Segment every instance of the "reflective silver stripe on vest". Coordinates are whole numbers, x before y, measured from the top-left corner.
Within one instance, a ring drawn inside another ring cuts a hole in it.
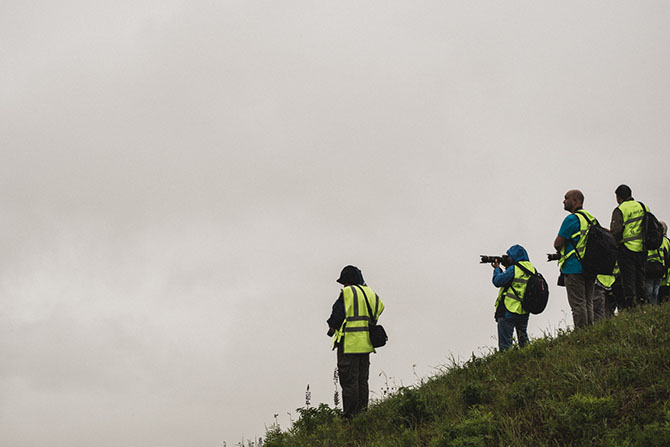
[[[639,235],[627,238],[622,240],[622,242],[629,242],[637,240],[643,239],[643,235]]]
[[[347,318],[347,321],[353,322],[354,321],[368,321],[371,319],[367,316],[353,316],[355,317],[351,317]]]
[[[505,295],[506,298],[511,298],[517,301],[521,301],[521,299],[511,288],[509,289],[513,291],[507,291]]]
[[[636,217],[635,217],[625,221],[624,224],[625,225],[629,224],[630,223],[642,220],[644,217],[644,215]]]
[[[529,279],[519,278],[514,277],[512,284],[509,287],[507,291],[504,295],[505,298],[511,298],[518,301],[522,301],[521,300],[514,291],[513,287],[515,283],[520,285],[527,284]],[[525,271],[524,274],[526,274]]]
[[[506,292],[505,297],[507,298],[511,298],[518,301],[522,301],[521,300],[514,291],[513,288],[513,286],[511,286],[509,290]],[[527,281],[523,281],[526,282],[527,284]]]
[[[366,327],[345,327],[344,332],[367,332],[369,331],[369,327],[365,326]]]

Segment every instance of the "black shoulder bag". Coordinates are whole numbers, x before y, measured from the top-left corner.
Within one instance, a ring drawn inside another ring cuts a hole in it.
[[[386,332],[383,326],[379,325],[374,317],[377,313],[379,301],[378,296],[376,300],[375,312],[373,313],[369,303],[369,301],[365,292],[361,287],[358,287],[363,293],[368,310],[370,319],[369,324],[369,331],[370,339],[371,343],[374,348],[378,348],[384,346],[388,339]]]

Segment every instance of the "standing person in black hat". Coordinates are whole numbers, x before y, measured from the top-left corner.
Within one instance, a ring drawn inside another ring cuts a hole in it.
[[[369,325],[372,320],[377,321],[384,309],[384,305],[375,292],[365,284],[361,271],[356,266],[348,265],[343,269],[337,282],[344,286],[332,308],[331,316],[327,321],[329,327],[328,336],[334,336],[333,349],[337,348],[337,361],[339,377],[342,390],[344,417],[350,419],[368,406],[369,394],[369,356],[370,352],[376,352],[370,340]]]

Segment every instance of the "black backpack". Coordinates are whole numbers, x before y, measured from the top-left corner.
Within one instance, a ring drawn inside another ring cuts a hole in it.
[[[548,302],[549,293],[548,284],[542,275],[537,271],[534,273],[518,263],[514,263],[515,267],[521,268],[526,273],[530,275],[526,287],[525,293],[523,299],[520,298],[514,288],[510,286],[513,292],[521,302],[522,307],[524,310],[533,314],[539,314],[544,311]]]
[[[661,246],[663,239],[663,229],[660,223],[652,213],[647,211],[647,207],[641,202],[637,202],[642,205],[644,213],[643,225],[644,237],[644,248],[647,250],[656,250]]]
[[[617,259],[617,244],[615,238],[611,233],[600,226],[597,220],[590,221],[585,213],[580,213],[578,209],[575,213],[578,213],[587,220],[589,226],[586,236],[586,246],[585,255],[581,258],[575,247],[575,253],[582,266],[585,273],[594,274],[604,274],[611,275]]]

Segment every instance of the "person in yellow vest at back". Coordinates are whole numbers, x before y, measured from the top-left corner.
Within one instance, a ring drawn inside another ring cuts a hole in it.
[[[515,264],[521,265],[531,272],[535,273],[535,269],[530,262],[527,252],[521,245],[514,245],[507,250],[502,260],[505,271],[501,269],[497,260],[491,263],[493,269],[493,284],[500,289],[495,305],[496,309],[494,317],[497,323],[499,351],[503,352],[511,348],[513,340],[513,334],[516,329],[519,346],[523,347],[528,343],[529,339],[527,332],[529,313],[522,308],[522,302],[530,275],[521,268],[518,268]]]
[[[647,295],[650,304],[654,305],[659,304],[659,295],[660,287],[667,273],[667,263],[669,246],[668,241],[665,235],[667,231],[667,226],[665,222],[659,221],[663,229],[663,238],[661,244],[658,249],[652,250],[647,250],[647,261],[645,271],[645,283]]]
[[[667,224],[664,222],[660,222],[663,228],[664,235],[662,243],[660,248],[663,252],[665,257],[665,273],[661,280],[661,283],[659,288],[658,303],[660,304],[666,302],[670,300],[670,240],[667,236]]]
[[[369,377],[370,353],[375,351],[370,340],[369,327],[371,320],[377,321],[384,309],[384,305],[377,294],[365,284],[362,273],[358,268],[352,265],[347,265],[341,272],[340,276],[337,280],[343,287],[338,298],[332,308],[331,316],[327,321],[329,327],[328,336],[334,336],[333,349],[337,349],[337,362],[339,379],[342,390],[343,414],[346,419],[349,419],[368,407],[369,393],[368,381]]]
[[[618,207],[613,210],[610,230],[619,244],[618,255],[618,262],[621,273],[621,277],[623,284],[626,306],[630,307],[648,303],[645,282],[645,269],[647,258],[647,252],[644,248],[644,236],[643,221],[646,207],[632,198],[632,191],[627,185],[621,184],[615,191]]]
[[[620,274],[619,265],[615,263],[614,269],[610,275],[604,274],[597,274],[596,279],[593,297],[594,323],[601,319],[613,316],[617,301],[615,297],[615,284]]]

